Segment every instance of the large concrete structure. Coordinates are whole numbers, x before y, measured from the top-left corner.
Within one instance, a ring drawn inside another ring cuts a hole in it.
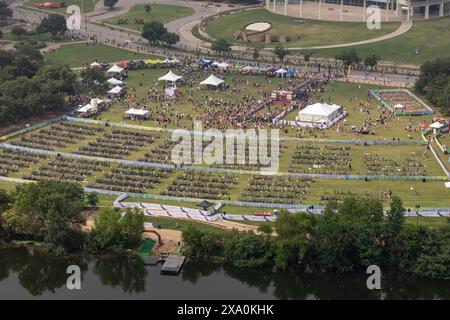
[[[365,21],[371,14],[366,10],[372,6],[376,6],[380,9],[381,19],[384,21],[397,21],[415,19],[428,19],[450,15],[450,0],[264,0],[267,9],[273,12],[290,16],[309,19],[327,20],[336,21]]]

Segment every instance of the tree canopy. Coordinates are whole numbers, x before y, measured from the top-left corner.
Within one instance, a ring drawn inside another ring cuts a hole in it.
[[[64,16],[57,14],[49,14],[48,16],[43,19],[39,25],[36,30],[39,34],[45,33],[49,33],[52,35],[52,39],[56,39],[57,36],[63,34],[67,31],[67,24],[65,19]]]
[[[4,1],[0,1],[0,21],[5,22],[8,17],[12,17],[12,11],[8,6],[8,4]]]
[[[3,223],[5,228],[10,234],[24,236],[35,240],[42,241],[49,250],[59,253],[64,253],[77,250],[81,247],[82,241],[81,234],[77,226],[84,221],[81,215],[83,207],[84,191],[79,185],[67,182],[47,181],[21,185],[18,189],[13,206],[3,216]]]
[[[76,76],[68,67],[55,64],[49,64],[45,62],[39,50],[27,44],[18,45],[15,52],[7,51],[0,51],[0,127],[8,125],[10,122],[28,118],[63,108],[65,96],[74,93],[76,84]]]
[[[211,48],[214,51],[222,53],[226,53],[231,51],[231,46],[229,42],[228,44],[228,41],[224,39],[217,39],[212,43]]]
[[[440,107],[441,112],[446,115],[450,115],[450,57],[447,57],[424,63],[420,69],[421,73],[414,87],[421,93],[426,95],[427,99],[431,101],[435,106]]]

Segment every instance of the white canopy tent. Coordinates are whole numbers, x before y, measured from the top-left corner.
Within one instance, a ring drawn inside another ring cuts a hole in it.
[[[178,59],[174,58],[175,59],[170,59],[166,58],[163,62],[166,64],[177,64],[181,62]]]
[[[174,73],[170,70],[167,74],[157,79],[160,81],[176,82],[177,81],[183,78],[182,76],[179,76]]]
[[[251,66],[249,65],[241,69],[241,71],[252,71],[255,69]]]
[[[449,189],[450,189],[450,182],[446,182],[444,183],[446,188]]]
[[[225,81],[219,78],[212,74],[209,77],[200,83],[202,85],[210,85],[216,87],[220,85],[225,82]]]
[[[123,89],[121,89],[123,88],[119,86],[115,86],[114,88],[108,91],[109,94],[113,94],[116,95],[121,93]]]
[[[213,65],[211,66],[215,66],[221,69],[227,69],[230,65],[229,63],[223,62],[219,63],[221,62],[215,62],[211,64]]]
[[[110,68],[107,71],[107,73],[121,74],[124,70],[125,69],[118,66],[116,64],[114,65]]]
[[[108,79],[107,82],[112,85],[115,86],[121,86],[123,85],[123,81],[117,79],[112,77],[113,78]]]
[[[94,62],[90,64],[91,69],[92,68],[96,68],[101,67],[101,64],[97,62]]]
[[[96,98],[92,99],[91,99],[90,103],[82,107],[77,110],[78,113],[82,113],[84,114],[89,113],[93,111],[97,111],[98,110],[98,106],[103,102],[103,100]]]
[[[128,110],[125,113],[129,116],[136,118],[145,118],[148,116],[149,112],[148,110],[140,109],[136,109],[132,108]]]
[[[277,70],[274,72],[277,74],[283,75],[281,74],[286,74],[288,71],[285,69],[281,68]]]
[[[433,129],[440,129],[446,126],[445,125],[445,124],[435,121],[437,122],[432,123],[429,127]]]
[[[321,123],[326,122],[332,121],[339,116],[342,107],[335,104],[331,105],[324,103],[315,103],[317,104],[310,105],[301,110],[298,115],[297,120],[307,122]]]

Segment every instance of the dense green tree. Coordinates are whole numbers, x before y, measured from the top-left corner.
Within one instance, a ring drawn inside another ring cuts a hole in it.
[[[155,44],[162,39],[163,35],[167,33],[167,30],[161,22],[157,21],[151,21],[153,22],[146,23],[144,24],[142,32],[142,37],[147,40],[151,43]]]
[[[231,51],[231,46],[229,42],[227,40],[223,39],[217,39],[212,43],[211,48],[214,51],[220,53],[227,53]]]
[[[145,12],[148,13],[152,10],[151,5],[147,3],[144,5]]]
[[[273,231],[271,226],[268,224],[263,224],[259,226],[258,226],[257,230],[261,233],[267,238],[268,238],[272,235]]]
[[[343,52],[335,56],[336,59],[342,61],[346,67],[351,66],[357,64],[361,61],[361,59],[354,48],[351,48],[353,49],[343,51]]]
[[[123,215],[119,212],[111,208],[101,208],[95,220],[93,230],[89,233],[86,246],[88,250],[93,251],[116,250],[122,250],[137,247],[141,240],[143,231],[143,222],[144,222],[142,213],[137,210],[127,210]]]
[[[187,251],[189,255],[195,258],[201,258],[211,256],[218,256],[223,254],[223,237],[219,234],[208,231],[202,230],[190,224],[183,232],[182,235],[183,241],[186,246]]]
[[[436,106],[441,108],[441,112],[448,115],[450,114],[450,57],[445,58],[440,58],[433,61],[430,61],[423,64],[420,69],[420,75],[415,85],[415,89],[419,92],[426,95],[427,98]]]
[[[0,39],[4,38],[3,37],[3,33],[0,29]]]
[[[0,189],[0,214],[4,212],[10,208],[13,202],[14,198],[13,194],[7,192],[6,190]]]
[[[9,17],[12,17],[12,11],[8,6],[8,4],[4,1],[0,1],[0,21],[2,22],[7,21],[5,20]]]
[[[90,193],[88,193],[85,198],[85,201],[92,211],[92,207],[93,208],[97,205],[99,201],[98,194],[94,192]]]
[[[254,60],[255,60],[259,59],[260,55],[260,54],[257,48],[255,46],[252,56]]]
[[[97,68],[87,68],[82,71],[81,74],[82,83],[83,87],[90,91],[101,94],[103,94],[107,88],[108,84],[107,83],[107,79],[105,73],[101,69]]]
[[[281,212],[278,217],[275,224],[276,232],[278,236],[275,241],[275,264],[278,268],[285,269],[292,265],[294,265],[303,262],[305,255],[310,246],[310,237],[312,218],[305,214],[290,214],[286,212]]]
[[[415,272],[419,275],[432,278],[450,280],[450,228],[446,227],[439,230],[431,230],[427,239],[424,244],[424,249],[418,259],[415,268]]]
[[[21,185],[18,191],[12,208],[4,214],[4,226],[8,233],[22,236],[31,239],[43,241],[47,248],[58,253],[63,253],[76,250],[81,246],[82,238],[77,226],[84,221],[81,215],[83,205],[84,191],[79,185],[67,182],[47,181],[40,182]]]
[[[275,55],[280,61],[281,62],[283,62],[285,57],[290,54],[290,51],[282,46],[283,45],[277,45],[274,49],[273,51]]]
[[[20,39],[22,35],[25,35],[27,31],[23,27],[19,26],[14,26],[11,30],[11,34],[12,34],[18,38]]]
[[[48,16],[43,19],[42,20],[40,24],[37,28],[36,31],[40,34],[45,33],[49,33],[52,35],[52,39],[56,39],[57,36],[63,34],[67,31],[67,24],[65,19],[64,16],[57,14],[49,14]]]
[[[369,67],[373,70],[373,68],[377,65],[380,58],[378,55],[372,54],[368,56],[363,59],[364,66]]]
[[[265,239],[252,233],[242,233],[234,232],[231,237],[227,237],[224,248],[224,255],[226,259],[236,267],[262,267],[270,265],[272,262],[273,253],[269,242]]]
[[[178,41],[179,43],[180,38],[178,34],[170,32],[165,32],[161,37],[160,41],[170,46],[175,45]]]
[[[47,64],[39,50],[25,43],[22,43],[16,47],[16,52],[4,51],[0,50],[0,127],[7,125],[11,121],[23,119],[38,115],[64,107],[64,98],[74,92],[76,84],[76,78],[74,74],[68,67],[55,64]]]

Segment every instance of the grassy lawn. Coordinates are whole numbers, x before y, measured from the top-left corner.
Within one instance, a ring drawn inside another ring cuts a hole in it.
[[[419,21],[414,21],[412,29],[408,32],[398,37],[380,42],[365,45],[355,46],[358,55],[363,57],[371,54],[375,54],[380,56],[382,60],[396,62],[406,64],[414,64],[418,65],[430,60],[450,55],[450,17],[436,19]],[[324,50],[314,50],[314,56],[333,57],[344,49],[326,49]],[[418,49],[418,53],[416,55],[416,49]]]
[[[177,102],[173,103],[163,104],[155,102],[149,102],[145,104],[150,111],[172,117],[176,112],[186,116],[177,122],[173,121],[166,124],[150,120],[143,121],[123,120],[124,113],[127,109],[126,105],[115,104],[108,110],[101,115],[102,120],[109,120],[113,122],[121,122],[152,127],[160,127],[177,128],[182,127],[192,129],[192,120],[189,115],[196,115],[199,120],[202,113],[210,107],[202,107],[195,111],[192,103],[189,99],[190,94],[197,101],[205,102],[206,98],[218,99],[223,98],[223,93],[211,91],[203,86],[188,86],[184,85],[179,87],[179,92],[183,95]],[[234,75],[224,75],[223,79],[228,81],[231,88],[236,86],[240,88],[239,92],[226,94],[228,98],[237,102],[245,95],[251,95],[260,99],[262,95],[258,92],[262,90],[270,91],[277,88],[283,83],[283,79],[277,78],[268,80],[258,76],[239,76],[243,81],[235,85],[230,79],[237,77]],[[132,93],[138,98],[142,98],[146,96],[149,88],[156,88],[161,92],[163,89],[163,83],[156,80],[170,70],[166,68],[158,68],[156,69],[147,69],[136,71],[128,71],[127,86]],[[190,76],[186,79],[193,80],[196,85],[209,75],[196,73],[194,76]],[[172,70],[177,74],[182,73],[178,70]],[[260,87],[254,87],[255,83]]]
[[[399,23],[383,23],[380,30],[369,30],[364,23],[344,22],[329,22],[303,19],[301,23],[297,22],[299,19],[276,14],[270,12],[264,9],[258,9],[225,15],[207,23],[206,28],[208,34],[215,38],[224,38],[231,42],[235,42],[246,43],[235,39],[235,35],[237,31],[242,30],[249,24],[255,22],[268,22],[272,24],[271,34],[276,35],[283,35],[298,38],[285,44],[288,47],[310,46],[338,44],[368,39],[393,32],[399,27]]]
[[[55,2],[64,2],[66,7],[54,9],[44,9],[44,10],[62,14],[67,14],[67,8],[71,5],[76,5],[83,9],[83,13],[85,13],[89,12],[93,10],[96,2],[101,1],[99,0],[63,0],[65,1],[57,0],[52,1]],[[42,3],[46,1],[38,0],[28,0],[23,3],[23,5],[31,7],[36,8],[34,5],[38,3]]]
[[[154,58],[154,56],[141,53],[136,53],[104,45],[86,43],[82,44],[77,44],[61,46],[60,48],[53,52],[49,52],[45,53],[45,58],[53,63],[66,64],[72,67],[78,67],[85,66],[93,61],[104,62],[116,62],[121,60],[146,59]]]
[[[50,33],[36,34],[31,34],[33,35],[28,34],[22,35],[20,38],[14,35],[10,32],[8,32],[3,34],[3,39],[5,40],[14,41],[31,40],[48,42],[52,41],[51,35]],[[56,40],[56,42],[66,42],[70,41],[70,39],[64,38],[62,39]]]
[[[322,196],[331,195],[338,193],[345,196],[355,194],[360,195],[367,194],[373,197],[380,198],[391,189],[392,193],[400,197],[406,207],[414,207],[419,204],[423,207],[446,207],[450,206],[450,191],[447,191],[442,181],[438,182],[400,181],[389,180],[385,181],[381,180],[366,181],[344,180],[317,180],[312,185],[310,192],[305,202],[308,204],[327,203],[322,200]],[[389,206],[389,199],[383,197],[384,207]],[[412,187],[416,190],[415,194],[409,189]]]
[[[145,10],[144,5],[136,5],[133,10],[123,15],[113,18],[104,20],[104,22],[128,29],[132,29],[138,31],[142,31],[143,24],[136,23],[135,19],[136,20],[142,19],[144,23],[146,22],[157,21],[165,24],[169,22],[174,20],[192,15],[195,11],[192,9],[187,7],[170,5],[161,5],[151,4],[151,10],[148,14]]]
[[[377,124],[373,129],[375,135],[355,135],[350,132],[352,126],[359,128],[365,120],[375,121],[386,111],[372,98],[368,99],[368,90],[377,88],[371,85],[354,84],[336,81],[324,87],[324,91],[316,98],[311,100],[310,103],[321,102],[340,105],[345,108],[348,114],[346,118],[341,123],[345,131],[340,133],[336,132],[336,127],[321,131],[320,135],[304,132],[304,138],[312,137],[338,139],[351,139],[370,140],[385,139],[389,140],[396,139],[408,140],[409,139],[420,140],[420,133],[419,126],[422,121],[431,122],[434,115],[428,116],[400,116],[387,120],[386,125]],[[284,117],[285,120],[293,120],[298,114],[298,110],[294,110]],[[359,105],[362,102],[367,104],[368,112],[361,112]],[[294,134],[297,130],[291,127],[288,134]],[[406,126],[411,126],[414,130],[411,132],[405,130]]]

